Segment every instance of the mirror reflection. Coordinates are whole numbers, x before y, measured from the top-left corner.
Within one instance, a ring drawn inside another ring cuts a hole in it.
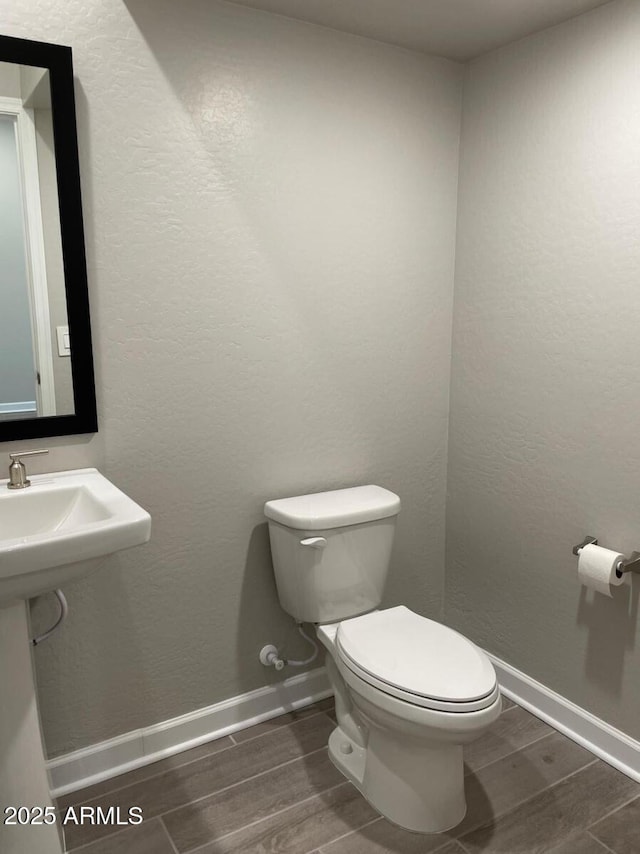
[[[0,421],[75,414],[68,324],[53,133],[51,94],[48,69],[0,61]]]

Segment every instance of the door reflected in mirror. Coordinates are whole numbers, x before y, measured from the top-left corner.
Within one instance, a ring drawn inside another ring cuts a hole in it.
[[[54,145],[50,77],[48,69],[0,61],[0,277],[2,281],[2,301],[0,313],[0,421],[75,414],[63,261]]]

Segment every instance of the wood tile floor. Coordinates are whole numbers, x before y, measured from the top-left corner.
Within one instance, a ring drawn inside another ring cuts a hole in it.
[[[380,817],[330,763],[325,745],[333,726],[331,700],[314,705],[58,799],[58,806],[120,807],[124,815],[132,805],[143,808],[144,823],[115,832],[113,827],[66,825],[67,848],[75,854],[294,854],[460,854],[539,854],[640,854],[640,786],[518,706],[506,700],[503,713],[489,733],[466,749],[466,782],[468,813],[463,823],[447,834],[424,836],[403,831]]]

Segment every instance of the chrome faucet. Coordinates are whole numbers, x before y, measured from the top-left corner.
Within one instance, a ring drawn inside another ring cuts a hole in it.
[[[20,460],[23,457],[45,454],[49,453],[48,449],[39,449],[30,451],[10,453],[9,456],[12,461],[9,467],[9,481],[7,484],[7,489],[22,489],[30,486],[31,482],[26,476],[26,469],[24,463]]]

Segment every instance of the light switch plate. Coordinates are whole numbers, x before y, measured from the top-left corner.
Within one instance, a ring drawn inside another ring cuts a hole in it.
[[[69,330],[68,326],[57,326],[56,329],[57,336],[58,354],[60,356],[70,356],[71,351]]]

